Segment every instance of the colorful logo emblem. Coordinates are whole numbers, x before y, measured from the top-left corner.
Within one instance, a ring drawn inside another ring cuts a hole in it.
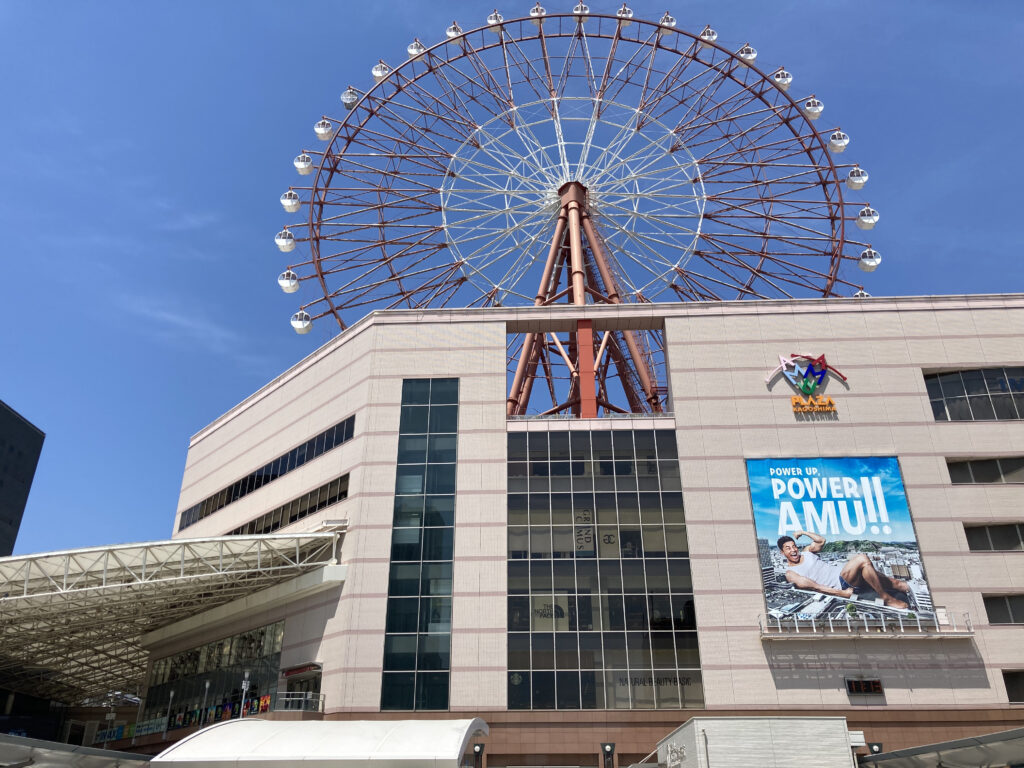
[[[827,363],[824,353],[816,357],[800,354],[792,354],[787,358],[779,356],[779,365],[769,373],[765,382],[770,383],[780,372],[798,392],[803,394],[792,397],[794,413],[836,413],[835,402],[830,398],[815,394],[830,372],[845,382],[847,377]]]

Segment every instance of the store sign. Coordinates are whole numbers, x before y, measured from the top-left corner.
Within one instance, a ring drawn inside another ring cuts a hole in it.
[[[765,383],[770,384],[775,377],[781,374],[798,393],[791,397],[793,413],[804,414],[838,413],[834,399],[818,391],[830,373],[845,382],[847,377],[827,363],[824,353],[816,357],[799,354],[791,354],[788,358],[779,356],[779,365],[769,373]]]
[[[935,615],[897,459],[893,457],[750,459],[746,461],[766,606],[770,617],[843,620],[860,612],[929,616]]]

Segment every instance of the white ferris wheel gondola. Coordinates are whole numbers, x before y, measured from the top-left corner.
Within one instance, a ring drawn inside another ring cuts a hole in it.
[[[278,284],[284,293],[288,294],[295,293],[299,288],[299,279],[297,273],[289,269],[280,274],[277,279]]]

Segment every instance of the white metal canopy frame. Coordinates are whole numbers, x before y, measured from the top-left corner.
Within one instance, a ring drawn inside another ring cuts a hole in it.
[[[336,533],[186,539],[73,550],[0,559],[0,687],[71,703],[118,690],[141,690],[148,655],[141,645],[142,635],[203,611],[227,603],[336,561],[339,538]]]
[[[293,186],[280,199],[286,212],[305,211],[304,220],[283,226],[274,240],[284,253],[303,243],[302,256],[278,277],[284,292],[296,292],[303,281],[315,281],[320,291],[291,318],[294,329],[305,334],[317,319],[331,315],[342,329],[370,309],[533,304],[727,300],[853,294],[861,288],[844,277],[843,265],[855,261],[865,271],[876,269],[881,257],[869,244],[849,238],[853,229],[871,230],[879,213],[865,203],[847,201],[844,190],[861,190],[868,174],[856,165],[836,163],[850,138],[837,127],[817,128],[824,104],[812,94],[795,100],[789,93],[795,77],[783,68],[768,72],[756,67],[757,51],[748,43],[729,51],[709,26],[699,33],[683,32],[668,13],[657,22],[637,19],[625,5],[614,15],[593,14],[581,2],[569,14],[549,14],[538,5],[522,18],[507,21],[495,10],[481,27],[466,32],[453,21],[443,41],[429,47],[414,39],[398,67],[381,60],[371,67],[375,84],[364,92],[350,85],[342,94],[342,117],[323,117],[313,128],[325,149],[303,151],[294,161],[299,174],[312,176],[310,186]],[[605,377],[617,375],[632,411],[659,411],[660,334],[630,332],[594,339],[599,394]],[[579,402],[577,339],[572,334],[564,348],[554,334],[510,343],[510,368],[525,364],[523,380],[556,378],[551,365],[564,362],[574,389],[564,404],[550,386],[554,412]],[[530,385],[510,397],[510,415],[524,413]],[[579,215],[573,221],[564,186],[573,184]]]

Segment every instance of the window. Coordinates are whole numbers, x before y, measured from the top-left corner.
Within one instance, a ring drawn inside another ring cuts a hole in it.
[[[939,421],[1005,420],[1024,420],[1024,367],[978,369],[925,375],[924,379],[935,419]]]
[[[997,595],[995,596],[987,596],[983,598],[986,611],[990,624],[1024,624],[1024,595]]]
[[[970,551],[1024,551],[1024,525],[1011,523],[1005,524],[978,526],[965,526],[965,531]]]
[[[687,541],[674,433],[669,430],[512,432],[508,436],[508,708],[513,709],[673,709],[703,707],[700,664],[697,647]]]
[[[855,695],[880,695],[884,694],[884,690],[881,681],[877,679],[856,679],[846,678],[846,685],[848,694]]]
[[[179,531],[218,511],[229,504],[243,497],[318,456],[351,439],[354,429],[354,415],[310,440],[267,464],[223,490],[182,512],[180,518]],[[337,434],[343,435],[340,439],[335,438]]]
[[[446,710],[448,706],[451,635],[452,583],[458,408],[458,379],[408,379],[403,382],[397,463],[381,701],[381,710]]]
[[[1002,674],[1010,703],[1019,704],[1024,704],[1024,671],[1017,670],[1011,671],[1004,670]]]
[[[956,484],[1022,483],[1024,483],[1024,457],[1009,457],[1005,458],[972,460],[947,460],[951,483]]]
[[[293,523],[347,498],[350,475],[346,474],[338,478],[246,523],[231,531],[228,535],[248,535],[273,532],[279,528]]]

